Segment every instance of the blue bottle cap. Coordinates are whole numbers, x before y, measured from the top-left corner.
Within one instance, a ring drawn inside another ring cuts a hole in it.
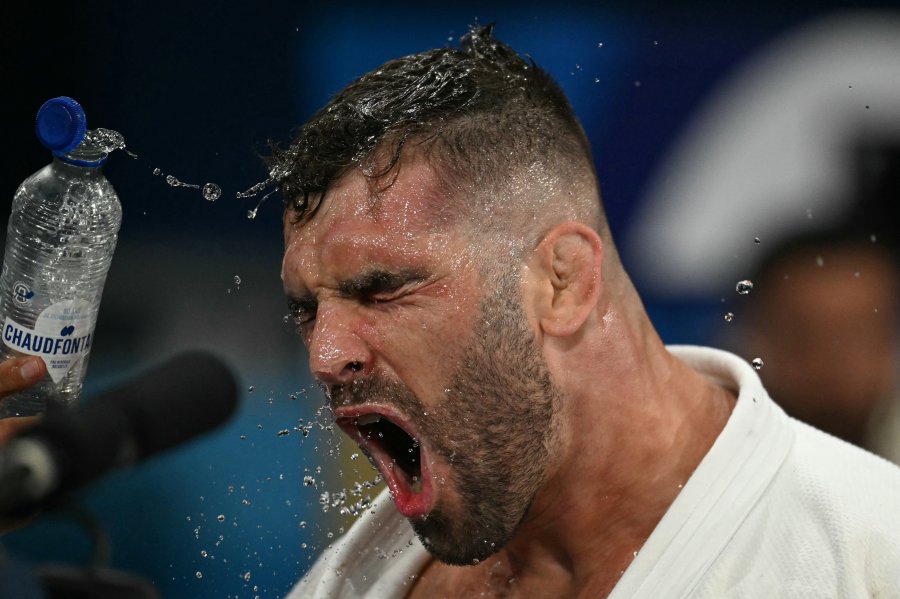
[[[86,118],[84,110],[78,102],[71,98],[62,96],[46,101],[39,110],[36,119],[36,134],[41,143],[56,154],[69,152],[80,144],[86,135]]]

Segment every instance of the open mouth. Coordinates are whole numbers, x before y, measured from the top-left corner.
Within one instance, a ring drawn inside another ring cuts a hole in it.
[[[335,410],[335,421],[342,430],[357,442],[371,458],[380,471],[389,488],[396,506],[403,515],[409,518],[422,517],[430,511],[432,506],[432,489],[424,452],[411,427],[399,415],[388,409],[370,406]]]

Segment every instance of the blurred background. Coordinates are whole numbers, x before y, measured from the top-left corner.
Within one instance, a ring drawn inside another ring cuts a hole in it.
[[[900,3],[793,2],[717,3],[460,2],[442,10],[406,3],[189,2],[6,3],[2,23],[2,111],[8,142],[0,172],[2,223],[18,183],[50,161],[32,132],[35,112],[47,98],[70,95],[85,107],[89,126],[119,130],[137,159],[116,152],[104,168],[124,204],[123,227],[104,293],[84,396],[86,400],[186,348],[209,348],[231,362],[242,380],[243,406],[233,422],[211,435],[94,484],[77,495],[112,537],[112,565],[150,580],[165,597],[281,597],[349,520],[345,512],[374,492],[350,483],[373,479],[375,472],[357,465],[319,410],[323,398],[307,376],[305,353],[287,324],[280,282],[281,200],[274,195],[249,219],[259,200],[235,195],[267,177],[260,159],[351,79],[393,57],[456,42],[470,24],[496,22],[495,34],[551,72],[568,94],[591,139],[608,214],[625,261],[665,342],[723,344],[746,358],[763,358],[762,377],[778,370],[778,349],[753,338],[752,319],[774,323],[774,315],[752,316],[759,288],[744,297],[735,293],[735,282],[752,277],[797,235],[816,233],[873,247],[888,265],[880,296],[862,301],[861,313],[882,315],[868,328],[881,333],[879,383],[863,405],[887,414],[882,396],[896,396],[897,294],[883,291],[897,280],[893,243],[900,162]],[[25,563],[87,563],[91,548],[87,535],[71,521],[49,514],[1,540],[6,552]],[[832,348],[811,367],[832,371],[873,359],[844,360],[842,339],[817,340],[804,332],[805,345]],[[217,183],[224,192],[216,202],[206,201],[196,189],[169,186],[154,169],[190,184]],[[876,271],[855,258],[835,276],[840,290]],[[836,264],[815,249],[802,264],[823,269]],[[811,298],[834,295],[813,280]],[[800,369],[787,358],[781,360],[783,372]],[[859,315],[843,328],[856,333]],[[770,277],[790,278],[784,266]],[[823,379],[812,370],[807,387]],[[777,342],[782,325],[765,338]],[[795,342],[787,357],[803,351]]]

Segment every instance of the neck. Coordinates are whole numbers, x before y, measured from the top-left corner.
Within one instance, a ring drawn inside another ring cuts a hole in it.
[[[549,359],[565,399],[555,426],[558,443],[547,482],[534,501],[518,533],[499,558],[522,585],[530,577],[556,581],[557,590],[567,596],[578,595],[578,588],[609,592],[640,549],[725,425],[734,403],[734,397],[667,352],[641,308],[629,313],[606,307],[577,345],[549,349]]]

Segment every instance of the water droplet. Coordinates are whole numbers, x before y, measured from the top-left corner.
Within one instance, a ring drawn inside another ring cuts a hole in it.
[[[201,187],[196,184],[192,184],[181,181],[172,175],[167,175],[165,180],[167,184],[173,187],[181,187],[198,189]]]
[[[203,575],[201,571],[197,571],[195,575],[197,579],[202,579]]]
[[[205,550],[201,550],[200,553],[201,557],[205,557],[204,558],[208,557],[208,552]]]
[[[752,281],[748,280],[740,280],[736,285],[736,292],[741,295],[747,295],[753,289],[753,285]]]
[[[598,42],[597,48],[602,48],[604,46],[603,42]]]
[[[314,486],[316,482],[315,480],[312,476],[306,475],[308,476],[304,476],[303,482],[305,486]]]
[[[820,267],[824,266],[824,260],[822,256],[817,256],[816,259],[816,264],[819,268]]]
[[[732,322],[734,317],[734,314],[731,312],[729,312],[725,314],[724,318],[726,322]]]
[[[208,201],[214,201],[218,199],[221,195],[221,188],[216,184],[208,182],[203,185],[201,192],[204,198]]]
[[[125,143],[124,136],[120,133],[113,130],[101,128],[87,131],[83,143],[88,145],[102,152],[108,153],[120,149],[125,149]]]
[[[762,368],[764,364],[762,359],[757,357],[758,358],[753,359],[751,363],[754,369],[758,371]]]
[[[248,571],[244,573],[242,577],[244,581],[249,582],[251,579],[251,573],[252,572]]]
[[[226,518],[224,514],[219,514],[216,519],[217,519],[218,522],[224,522]]]
[[[876,243],[877,241],[877,237],[875,234],[871,234],[869,238],[871,243]]]
[[[354,453],[350,455],[350,459],[353,461],[355,461],[359,458],[359,454],[358,453]]]
[[[641,81],[637,80],[634,83],[634,87],[641,87],[642,84]]]
[[[279,431],[278,430],[277,436],[281,437],[286,436],[290,434],[290,430],[288,429],[283,429]]]
[[[235,284],[238,285],[242,284],[241,283],[241,279],[240,276],[236,275],[235,275],[233,279]]]
[[[248,393],[252,393],[254,390],[254,386],[252,385],[251,384],[248,388]]]
[[[153,175],[158,176],[162,174],[162,173],[161,169],[157,167],[158,168],[154,168],[152,172]]]
[[[302,530],[303,529],[305,528],[307,524],[306,521],[300,521],[299,526]]]
[[[760,238],[758,237],[754,237],[754,243],[756,244],[760,244],[761,242]]]
[[[255,184],[244,192],[237,192],[236,197],[240,199],[243,198],[252,197],[256,195],[274,181],[271,178],[264,181]]]
[[[255,208],[251,210],[248,210],[247,214],[247,218],[251,220],[255,219],[257,214],[257,209]]]

